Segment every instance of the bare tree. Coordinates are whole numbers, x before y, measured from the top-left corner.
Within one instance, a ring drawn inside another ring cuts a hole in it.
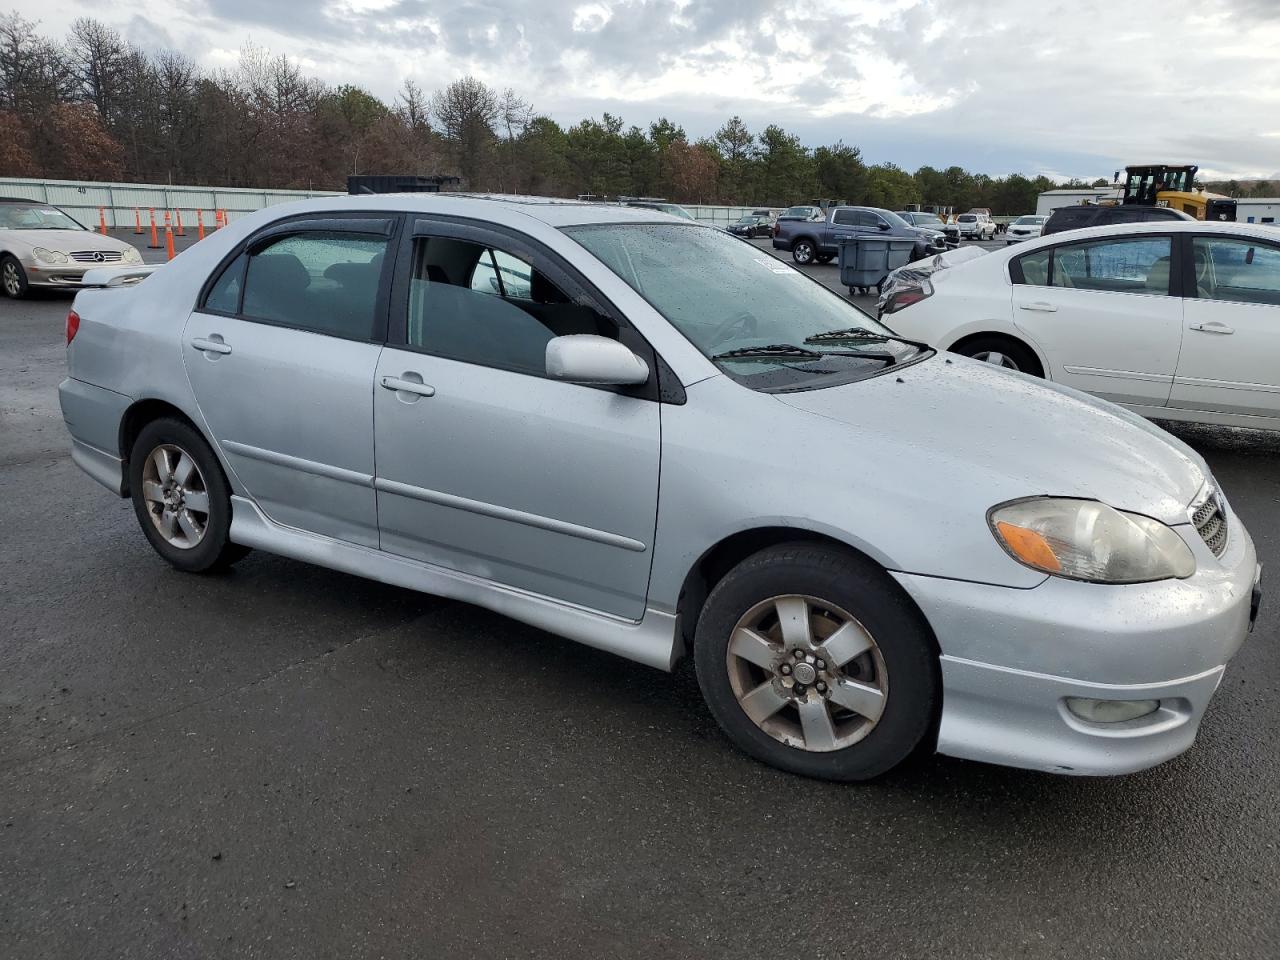
[[[439,123],[444,137],[462,176],[473,189],[483,189],[496,139],[494,126],[499,117],[499,100],[495,92],[481,81],[468,75],[456,81],[434,94],[431,100],[431,113]]]
[[[103,121],[108,123],[115,119],[117,107],[122,94],[126,61],[131,51],[128,45],[117,32],[99,21],[82,17],[74,21],[68,39],[69,64],[83,98],[94,105]]]
[[[514,192],[518,175],[517,166],[518,162],[517,151],[518,142],[534,119],[535,114],[532,104],[516,94],[512,88],[506,88],[500,96],[497,104],[498,114],[498,121],[504,134],[503,161],[499,183],[499,190],[506,192]]]

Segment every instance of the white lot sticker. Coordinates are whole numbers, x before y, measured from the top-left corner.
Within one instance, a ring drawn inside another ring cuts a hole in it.
[[[777,259],[772,257],[757,257],[754,261],[768,268],[772,273],[779,274],[786,274],[801,275],[796,271],[788,265]]]

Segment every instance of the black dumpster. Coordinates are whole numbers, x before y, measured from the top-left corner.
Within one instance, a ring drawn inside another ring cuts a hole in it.
[[[874,236],[862,236],[841,240],[839,247],[839,266],[841,283],[848,287],[851,295],[859,291],[879,286],[889,272],[910,262],[916,243],[913,239],[899,239]]]

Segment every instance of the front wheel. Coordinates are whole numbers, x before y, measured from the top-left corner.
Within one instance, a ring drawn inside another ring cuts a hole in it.
[[[797,542],[765,549],[740,563],[712,590],[700,616],[695,637],[695,664],[699,684],[711,712],[730,739],[744,752],[777,768],[808,776],[844,781],[869,779],[884,773],[908,757],[927,736],[940,705],[939,663],[928,627],[897,585],[870,561],[834,547]]]
[[[792,251],[793,260],[798,264],[803,265],[808,265],[814,261],[816,254],[815,248],[811,241],[807,240],[798,240],[793,244]]]
[[[28,278],[24,269],[19,261],[11,255],[5,255],[0,260],[0,287],[6,296],[13,299],[22,299],[27,295],[29,288]]]
[[[188,424],[176,419],[167,418],[154,421],[141,430],[130,454],[129,473],[131,496],[140,527],[157,553],[175,567],[186,572],[204,572],[226,567],[249,553],[249,549],[229,541],[231,518],[230,489],[217,459],[201,435]]]

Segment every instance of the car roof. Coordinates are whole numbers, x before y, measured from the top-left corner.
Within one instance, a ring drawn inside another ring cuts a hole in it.
[[[629,206],[615,203],[582,201],[546,197],[497,194],[442,192],[438,193],[394,193],[317,197],[288,204],[289,215],[314,211],[394,210],[406,213],[445,214],[483,219],[500,219],[503,213],[529,217],[555,227],[603,223],[692,223],[689,219],[677,216],[646,206]]]
[[[1040,249],[1067,241],[1074,241],[1097,237],[1151,233],[1156,234],[1228,234],[1280,242],[1280,229],[1269,225],[1214,221],[1197,221],[1170,220],[1158,222],[1108,224],[1061,231],[1047,236],[1022,242],[999,253],[1018,255],[1032,249]]]

